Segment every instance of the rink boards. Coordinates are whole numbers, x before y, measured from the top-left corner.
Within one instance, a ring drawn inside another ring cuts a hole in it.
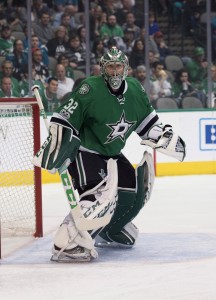
[[[152,153],[155,160],[155,170],[157,176],[183,175],[196,174],[216,174],[216,110],[208,110],[182,111],[158,112],[160,118],[163,124],[172,124],[173,130],[181,136],[186,143],[187,148],[186,153],[186,158],[182,164],[174,159],[159,153]],[[2,184],[5,175],[12,179],[7,182],[14,182],[14,184],[32,184],[32,176],[29,176],[32,170],[18,170],[11,172],[5,168],[1,168],[3,164],[7,164],[8,157],[0,151],[0,181]],[[127,142],[123,152],[134,166],[135,167],[141,161],[144,150],[152,151],[151,149],[140,145],[140,138],[134,133],[132,133]],[[59,182],[59,176],[51,174],[43,169],[42,174],[42,179],[43,183],[54,182]],[[0,128],[0,135],[1,143],[10,140],[9,133]],[[45,140],[47,133],[43,120],[41,118],[41,143]],[[19,150],[19,145],[12,145],[15,154]],[[12,163],[16,156],[15,156],[11,158]]]

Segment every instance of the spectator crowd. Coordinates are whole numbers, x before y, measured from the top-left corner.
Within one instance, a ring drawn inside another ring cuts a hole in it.
[[[28,66],[29,54],[32,60],[32,72],[31,76],[33,83],[39,85],[41,97],[46,111],[51,112],[62,103],[65,94],[75,89],[85,75],[86,54],[90,56],[91,72],[92,77],[100,75],[100,69],[99,62],[101,57],[109,47],[116,46],[128,56],[130,66],[128,75],[136,78],[147,91],[153,106],[157,109],[158,99],[169,98],[176,103],[177,108],[183,108],[182,101],[185,96],[192,96],[199,100],[203,107],[209,107],[207,73],[206,49],[198,44],[194,49],[193,57],[178,57],[183,65],[177,70],[171,72],[167,66],[167,58],[176,56],[166,43],[166,33],[161,30],[156,18],[157,14],[167,15],[168,11],[172,11],[174,25],[178,25],[180,11],[178,7],[192,8],[192,2],[197,9],[189,14],[188,29],[191,34],[198,19],[200,1],[150,1],[149,26],[148,38],[146,39],[146,32],[144,25],[144,19],[143,0],[100,0],[90,1],[89,12],[90,53],[86,53],[86,29],[84,7],[85,1],[71,0],[32,0],[31,15],[31,40],[28,40],[27,15],[26,0],[9,0],[0,2],[0,97],[29,97]],[[213,98],[216,93],[216,66],[212,61],[212,86]],[[145,64],[146,40],[148,44],[148,55],[149,67],[148,78]],[[155,11],[155,2],[159,8]],[[31,44],[31,53],[28,51]]]

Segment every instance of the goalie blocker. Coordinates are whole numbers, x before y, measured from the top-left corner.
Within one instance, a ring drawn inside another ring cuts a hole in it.
[[[49,134],[46,140],[39,151],[33,159],[33,164],[37,166],[48,170],[52,173],[56,173],[57,169],[61,168],[62,165],[69,166],[70,162],[74,160],[80,145],[80,140],[75,133],[72,127],[66,121],[59,119],[53,117],[51,120],[51,124],[49,130]]]

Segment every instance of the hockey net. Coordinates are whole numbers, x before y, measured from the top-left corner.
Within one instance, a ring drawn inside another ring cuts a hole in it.
[[[42,213],[41,180],[41,172],[39,168],[33,166],[31,160],[33,156],[40,148],[40,117],[39,108],[35,98],[1,98],[0,101],[0,217],[1,229],[0,240],[4,237],[32,235],[36,237],[42,236]]]

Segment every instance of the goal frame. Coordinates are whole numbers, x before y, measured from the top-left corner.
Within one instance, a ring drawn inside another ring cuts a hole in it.
[[[38,104],[36,99],[32,97],[33,98],[0,98],[0,108],[2,104],[3,105],[31,105],[32,109],[33,126],[33,130],[34,150],[33,148],[34,155],[39,151],[41,142],[40,141],[40,112]],[[35,238],[38,237],[42,237],[43,235],[43,230],[42,207],[42,184],[41,169],[38,167],[34,166],[34,175],[35,197],[35,212],[36,214],[35,219],[36,217],[35,231],[33,235]],[[1,254],[2,252],[1,249],[1,219],[0,221],[0,260],[2,256]]]

